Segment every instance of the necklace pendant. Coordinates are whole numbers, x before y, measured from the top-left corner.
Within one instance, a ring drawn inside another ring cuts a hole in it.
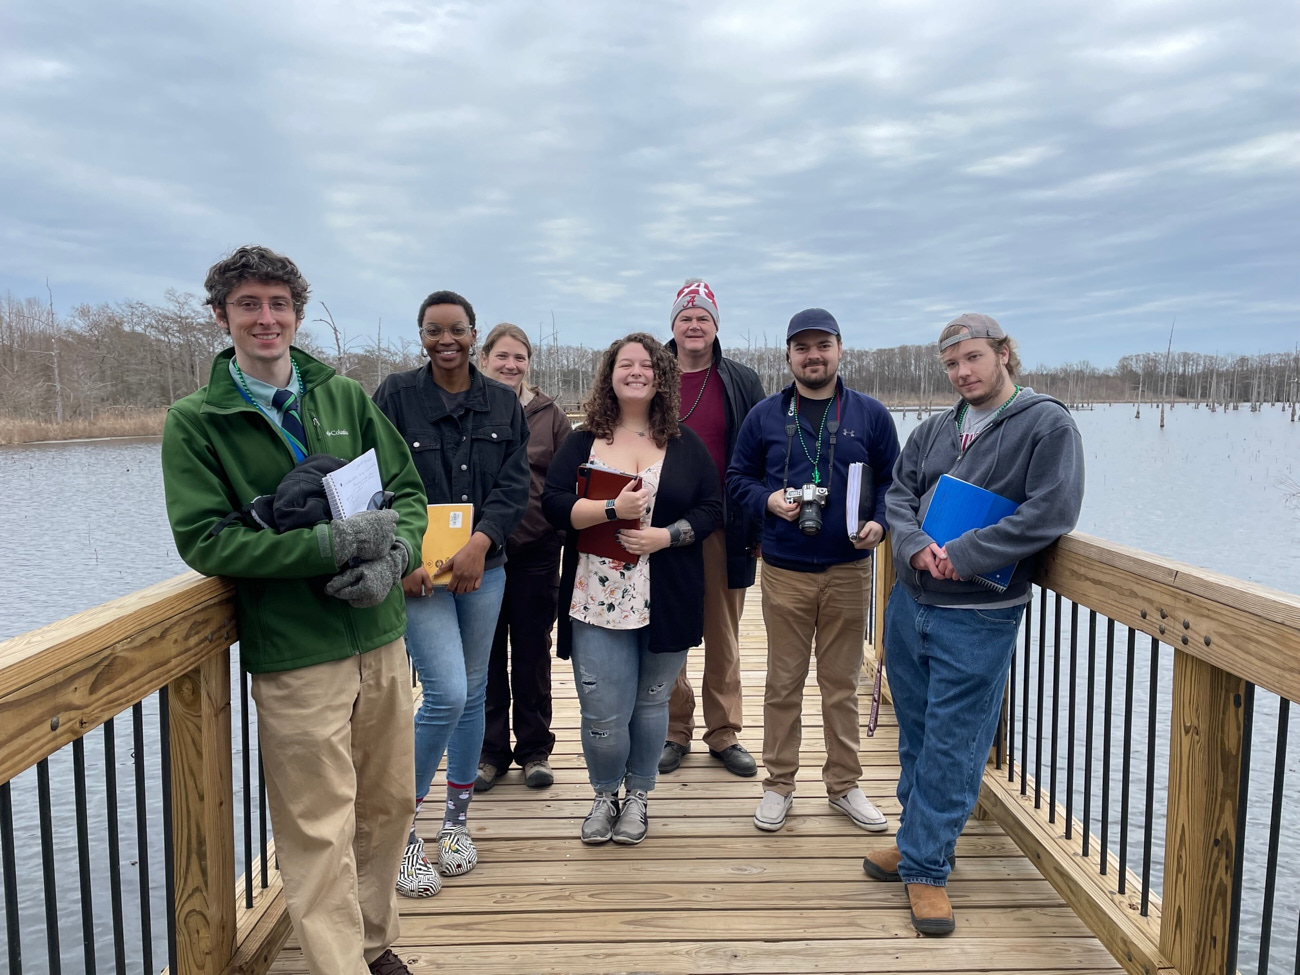
[[[815,485],[819,485],[821,480],[819,471],[815,469],[812,477],[812,481]]]

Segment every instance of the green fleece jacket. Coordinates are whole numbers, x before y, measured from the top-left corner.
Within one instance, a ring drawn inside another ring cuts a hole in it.
[[[256,673],[290,670],[363,653],[402,637],[406,627],[404,597],[398,585],[378,607],[360,610],[324,593],[323,584],[337,571],[329,522],[280,534],[233,524],[214,537],[209,533],[216,521],[262,494],[272,494],[296,462],[279,428],[241,395],[228,371],[233,348],[215,357],[208,385],[174,403],[167,415],[162,446],[162,462],[167,510],[177,548],[184,561],[199,573],[229,577],[235,585],[241,657],[246,670]],[[424,490],[404,440],[360,386],[295,347],[290,351],[305,386],[301,403],[309,453],[327,453],[349,461],[374,446],[385,488],[393,492],[399,519],[396,535],[408,552],[407,573],[418,566],[427,513]]]

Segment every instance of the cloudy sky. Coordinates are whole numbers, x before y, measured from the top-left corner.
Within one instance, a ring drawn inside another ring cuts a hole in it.
[[[602,344],[634,328],[667,332],[669,303],[686,275],[704,275],[719,296],[724,344],[781,340],[790,314],[813,304],[832,310],[853,346],[931,341],[943,323],[966,309],[994,314],[1021,342],[1027,363],[1085,360],[1108,366],[1125,353],[1163,349],[1174,316],[1178,349],[1244,353],[1291,350],[1300,338],[1300,10],[1293,0],[979,0],[661,3],[515,2],[87,2],[4,0],[0,15],[0,292],[44,296],[46,279],[62,312],[83,301],[160,300],[166,288],[198,292],[208,265],[239,243],[261,242],[290,254],[354,341],[413,330],[418,302],[432,289],[453,288],[472,300],[484,324],[508,318],[536,334],[554,318],[561,342]]]

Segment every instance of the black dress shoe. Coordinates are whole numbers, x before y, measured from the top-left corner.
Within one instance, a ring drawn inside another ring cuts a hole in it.
[[[658,763],[658,772],[662,774],[671,773],[679,768],[683,758],[690,750],[690,744],[682,745],[672,741],[666,741],[664,748]]]
[[[735,744],[720,751],[710,750],[710,755],[722,762],[728,772],[741,777],[751,777],[756,774],[757,768],[755,760],[749,752],[740,744]]]

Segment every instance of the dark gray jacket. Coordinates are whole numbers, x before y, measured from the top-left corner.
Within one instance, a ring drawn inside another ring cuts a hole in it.
[[[464,411],[458,418],[448,413],[445,403],[426,363],[412,370],[389,375],[374,393],[375,402],[406,440],[430,504],[472,502],[474,530],[483,532],[493,541],[485,559],[485,570],[505,563],[505,542],[523,517],[529,498],[530,477],[527,450],[530,433],[517,394],[510,388],[484,376],[471,364],[470,383]]]
[[[1010,407],[961,454],[956,423],[956,405],[926,420],[910,436],[894,467],[894,478],[886,499],[895,566],[900,583],[922,604],[977,604],[1018,598],[1027,594],[1039,552],[1077,524],[1084,488],[1084,459],[1080,435],[1066,407],[1054,398],[1024,389]],[[920,529],[939,477],[945,472],[1020,503],[1019,510],[988,528],[970,531],[947,543],[946,552],[962,580],[1019,562],[1006,593],[998,593],[972,581],[939,580],[910,566],[911,557],[934,541]]]
[[[752,368],[724,356],[720,341],[714,336],[713,359],[724,388],[726,417],[725,448],[725,462],[729,467],[741,425],[751,409],[766,396],[758,376]],[[728,588],[746,588],[754,584],[756,573],[756,552],[762,529],[762,521],[753,521],[742,506],[728,503],[724,493]],[[674,338],[665,345],[673,355],[677,355],[677,344]]]

